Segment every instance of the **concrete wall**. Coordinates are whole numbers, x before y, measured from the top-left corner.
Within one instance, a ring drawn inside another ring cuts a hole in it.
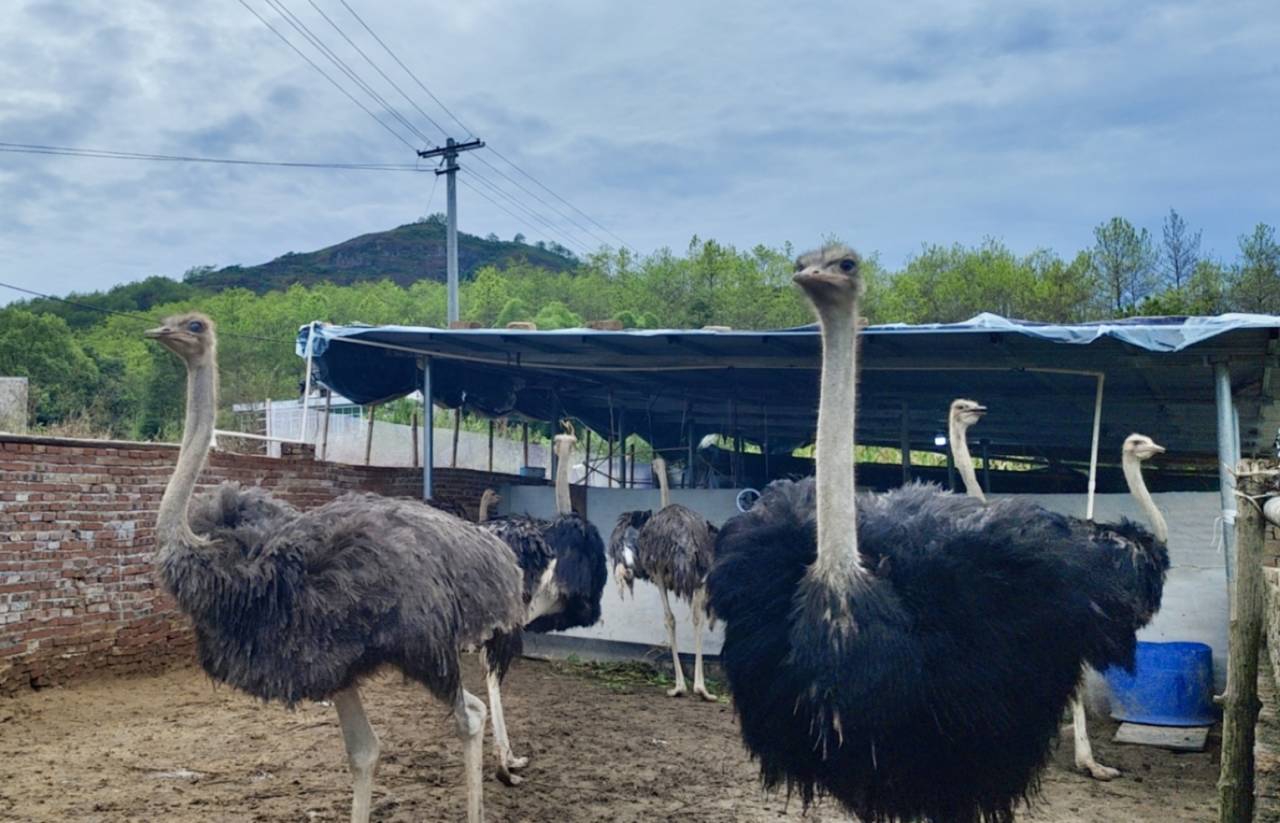
[[[1141,640],[1158,641],[1171,640],[1204,642],[1213,648],[1216,685],[1221,688],[1225,682],[1227,629],[1227,593],[1222,548],[1214,543],[1219,500],[1216,493],[1158,493],[1154,498],[1169,522],[1172,568],[1167,579],[1162,610],[1139,636]],[[666,638],[657,588],[643,581],[636,584],[634,599],[621,597],[612,581],[604,596],[602,623],[594,627],[568,632],[570,636],[664,646]],[[618,514],[625,510],[657,507],[658,493],[652,490],[591,490],[588,499],[589,516],[607,542]],[[671,490],[672,501],[686,504],[718,525],[736,512],[734,490]],[[505,510],[549,516],[554,512],[553,490],[545,486],[503,490]],[[1126,516],[1142,522],[1141,514],[1128,494],[1098,495],[1095,514],[1100,523]],[[1041,495],[1033,498],[1050,510],[1083,517],[1085,495]],[[683,650],[691,650],[693,639],[687,608],[681,603],[676,610],[679,623],[677,642]],[[703,649],[710,654],[718,653],[722,639],[720,631],[707,631]]]
[[[0,377],[0,432],[22,434],[27,431],[29,386],[27,377]]]

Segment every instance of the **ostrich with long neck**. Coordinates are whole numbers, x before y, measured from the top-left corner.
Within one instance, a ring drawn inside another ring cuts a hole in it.
[[[1102,524],[1080,521],[1081,525],[1093,533],[1100,560],[1119,570],[1127,570],[1121,578],[1124,589],[1132,603],[1132,621],[1135,630],[1146,625],[1159,608],[1164,577],[1169,567],[1167,548],[1168,526],[1147,488],[1141,469],[1141,463],[1166,451],[1147,436],[1135,433],[1126,438],[1122,448],[1122,468],[1129,491],[1149,520],[1150,532],[1126,520],[1116,524]],[[967,442],[967,431],[987,410],[972,400],[958,399],[951,404],[950,421],[950,440],[956,466],[963,479],[967,494],[985,503],[985,497],[977,481]],[[1120,774],[1119,770],[1096,762],[1088,734],[1083,682],[1071,700],[1075,767],[1098,780],[1111,780]],[[1109,657],[1099,662],[1110,663]]]
[[[558,460],[555,481],[556,516],[548,520],[522,515],[489,518],[489,511],[501,498],[490,489],[483,493],[480,506],[480,526],[501,539],[509,548],[523,572],[524,630],[540,633],[592,626],[600,619],[602,594],[607,575],[603,542],[596,528],[572,509],[569,485],[572,451],[577,439],[570,432],[556,436],[553,445]],[[510,660],[514,655],[510,648],[500,645],[485,656],[498,777],[509,786],[522,782],[515,772],[527,765],[528,758],[514,755],[507,730],[500,689]]]
[[[884,494],[855,496],[856,323],[861,260],[846,247],[830,246],[799,258],[795,280],[816,309],[823,346],[814,479],[773,482],[749,511],[731,519],[720,532],[709,586],[711,607],[726,626],[721,658],[746,746],[759,761],[766,789],[785,785],[807,804],[827,793],[867,822],[1007,823],[1035,790],[1084,661],[1133,645],[1133,629],[1116,620],[1100,620],[1098,611],[1118,606],[1116,577],[1093,561],[1089,534],[1068,519],[1020,498],[1004,498],[989,504],[917,483]]]
[[[183,359],[188,370],[186,419],[177,465],[163,495],[156,520],[157,568],[162,582],[194,625],[200,663],[211,677],[267,701],[332,700],[338,714],[354,780],[352,823],[367,823],[380,745],[361,704],[359,682],[386,664],[397,668],[451,706],[464,747],[468,821],[483,820],[482,761],[485,704],[461,686],[459,653],[520,629],[520,572],[506,546],[484,530],[416,501],[353,493],[305,513],[256,489],[226,483],[192,500],[213,436],[217,394],[216,338],[213,323],[203,314],[175,316],[146,334]]]
[[[677,645],[676,620],[670,601],[671,593],[689,604],[694,640],[694,693],[708,701],[718,700],[706,687],[703,660],[703,622],[708,616],[706,581],[713,560],[716,528],[703,517],[684,505],[671,503],[666,462],[661,456],[654,456],[652,469],[658,483],[660,508],[656,512],[640,511],[624,512],[619,518],[610,541],[610,555],[619,587],[631,588],[636,578],[652,581],[659,591],[673,664],[675,683],[666,693],[677,698],[688,691]]]

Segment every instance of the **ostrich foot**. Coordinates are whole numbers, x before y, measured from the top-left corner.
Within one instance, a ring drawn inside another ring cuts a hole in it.
[[[694,685],[694,693],[707,702],[718,702],[718,697],[708,691],[704,685]]]
[[[1102,765],[1091,759],[1082,761],[1077,759],[1076,768],[1090,775],[1093,779],[1101,781],[1109,781],[1119,776],[1121,773],[1118,769]]]
[[[500,766],[496,774],[499,781],[510,787],[518,786],[526,779],[513,773],[508,766]]]
[[[513,755],[508,755],[506,762],[506,768],[512,771],[517,771],[523,769],[529,764],[529,757],[516,757]]]
[[[684,683],[679,683],[672,688],[667,690],[666,693],[668,697],[684,697],[687,691]]]

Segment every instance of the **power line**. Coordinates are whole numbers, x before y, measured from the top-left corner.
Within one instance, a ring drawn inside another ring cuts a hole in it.
[[[430,138],[399,112],[335,52],[280,0],[265,0],[266,3],[318,51],[379,105],[390,117],[398,122],[424,142],[430,142]]]
[[[237,0],[266,27],[291,49],[301,57],[335,87],[398,140],[412,150],[416,151],[415,147],[398,132],[380,118],[358,100],[347,90],[300,50],[284,35],[274,27],[244,0]]]
[[[318,169],[415,172],[421,173],[431,171],[412,164],[369,164],[326,162],[300,162],[255,160],[147,153],[19,143],[0,142],[0,152],[109,159],[199,163],[229,165]]]
[[[554,191],[490,145],[489,150],[547,192],[599,228],[623,246],[635,253],[635,249],[599,222]]]
[[[476,159],[504,179],[549,209],[557,215],[566,220],[602,245],[608,245],[608,243],[577,221],[559,210],[542,198],[486,160],[481,156],[477,156]]]
[[[441,125],[424,110],[393,80],[388,76],[366,52],[349,37],[341,27],[326,14],[314,0],[307,0],[315,10],[361,57],[415,109],[433,126],[447,137],[448,133]]]
[[[79,302],[36,291],[0,281],[0,286],[9,289],[37,297],[62,303],[76,307],[106,314],[120,316],[144,322],[148,325],[154,323],[155,319],[138,313],[121,311]],[[219,336],[252,340],[279,344],[286,341],[254,335],[219,331]],[[288,341],[292,345],[292,339]]]
[[[414,82],[420,88],[470,136],[474,136],[474,131],[459,119],[417,76],[371,28],[346,0],[338,0],[394,61]],[[501,159],[545,191],[614,239],[623,247],[635,251],[631,246],[588,214],[557,193],[490,145],[488,149]]]
[[[548,220],[482,175],[476,172],[474,168],[466,168],[467,173],[474,179],[485,184],[488,189],[500,196],[505,198],[512,204],[526,213],[530,218],[544,226],[546,230],[571,244],[576,246],[586,253],[590,253],[590,247],[562,231]]]
[[[459,182],[466,186],[478,195],[517,221],[517,225],[528,231],[533,231],[525,221],[526,219],[516,214],[499,202],[491,197],[482,189],[468,182],[466,177],[460,177]]]
[[[474,137],[476,133],[468,127],[436,96],[426,86],[398,57],[382,39],[374,32],[357,12],[344,0],[338,0],[346,9],[387,53],[425,93],[463,129],[467,132],[467,137]]]

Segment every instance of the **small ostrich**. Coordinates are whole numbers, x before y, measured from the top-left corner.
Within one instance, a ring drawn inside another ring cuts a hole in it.
[[[1098,524],[1087,521],[1079,521],[1083,527],[1094,533],[1098,550],[1109,555],[1109,564],[1115,570],[1129,570],[1123,577],[1124,587],[1132,602],[1133,624],[1135,631],[1148,623],[1159,609],[1164,578],[1169,566],[1166,522],[1147,489],[1141,470],[1141,463],[1166,450],[1148,437],[1135,433],[1125,439],[1122,449],[1122,467],[1130,493],[1147,515],[1151,528],[1149,532],[1125,519],[1118,524]],[[950,440],[955,463],[969,496],[984,502],[985,497],[979,485],[967,442],[967,430],[988,410],[972,400],[958,399],[952,402],[949,419]],[[1120,775],[1119,770],[1096,762],[1088,735],[1083,682],[1071,700],[1075,766],[1095,779],[1108,781]],[[1114,661],[1108,657],[1100,661],[1104,667]]]
[[[690,604],[695,643],[694,693],[708,701],[717,701],[705,685],[702,650],[704,616],[709,616],[706,600],[706,580],[714,555],[716,528],[700,515],[682,504],[670,504],[666,462],[657,455],[651,463],[660,488],[660,508],[657,512],[645,511],[624,512],[619,518],[610,539],[610,557],[620,592],[633,589],[635,579],[650,580],[659,589],[674,667],[675,685],[666,693],[673,697],[685,695],[687,689],[677,647],[676,622],[669,599],[669,592]]]
[[[759,761],[766,789],[785,785],[806,804],[827,793],[867,822],[1008,823],[1035,789],[1083,663],[1134,645],[1132,625],[1107,618],[1123,586],[1099,560],[1089,532],[1025,499],[1007,498],[988,504],[929,485],[911,484],[884,494],[855,496],[856,322],[861,285],[859,256],[839,245],[801,256],[795,279],[815,308],[824,341],[814,479],[772,482],[750,510],[731,519],[720,532],[709,587],[711,608],[726,627],[721,657],[746,746]]]
[[[212,320],[200,313],[175,316],[145,334],[182,358],[188,370],[185,426],[177,466],[165,490],[156,519],[157,567],[161,580],[194,625],[200,662],[209,676],[267,701],[331,700],[337,709],[354,781],[351,821],[367,823],[379,744],[360,701],[358,683],[384,665],[394,666],[452,707],[465,753],[468,821],[483,821],[482,759],[485,704],[461,686],[459,651],[518,633],[522,622],[520,571],[506,546],[486,531],[419,502],[354,493],[304,513],[258,489],[224,484],[192,500],[214,431],[217,391],[216,335]]]
[[[607,576],[604,547],[597,528],[572,510],[569,489],[569,473],[575,436],[561,433],[553,440],[558,462],[554,488],[558,515],[549,520],[517,515],[489,519],[490,509],[502,499],[490,488],[483,493],[480,504],[480,526],[501,539],[509,547],[523,574],[524,630],[540,633],[594,625],[601,616],[601,599]],[[500,646],[485,656],[498,778],[509,786],[523,782],[514,772],[526,766],[529,758],[515,756],[510,743],[499,690],[513,652]]]

